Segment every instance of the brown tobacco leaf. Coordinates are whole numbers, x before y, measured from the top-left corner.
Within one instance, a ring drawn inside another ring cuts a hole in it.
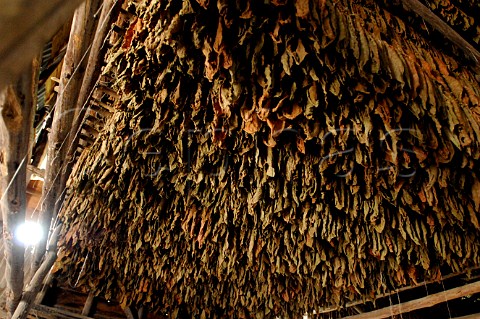
[[[289,0],[272,0],[272,4],[276,6],[281,6],[285,5],[288,1]]]
[[[304,60],[308,53],[307,52],[304,46],[302,41],[299,38],[295,52],[294,59],[297,64],[301,64]]]
[[[282,116],[290,120],[292,120],[296,118],[302,114],[303,113],[303,109],[302,108],[299,104],[295,103],[291,104],[290,103],[289,107],[283,107],[282,110]]]
[[[214,51],[218,53],[220,53],[223,49],[223,29],[222,22],[219,20],[216,34],[215,39],[213,46]]]
[[[269,127],[271,131],[271,136],[274,138],[278,137],[283,131],[285,127],[285,121],[272,119],[267,119],[267,124]]]
[[[253,13],[250,6],[250,2],[246,2],[246,7],[242,12],[242,13],[239,17],[242,19],[248,19],[252,18]]]
[[[309,14],[309,10],[310,0],[296,0],[295,3],[296,12],[296,16],[300,18],[306,18]]]
[[[196,0],[198,4],[204,8],[205,9],[207,9],[210,0]]]
[[[243,121],[243,129],[248,133],[252,134],[256,133],[260,130],[261,126],[261,123],[254,109],[249,110],[244,105],[241,109],[241,114]]]
[[[305,154],[305,143],[304,139],[303,139],[299,137],[297,137],[297,139],[296,144],[298,149],[300,153]]]
[[[475,181],[473,183],[471,191],[472,193],[472,197],[474,205],[474,208],[476,212],[480,212],[480,180],[479,182],[476,178]]]
[[[128,29],[126,30],[123,43],[122,46],[123,49],[128,50],[130,47],[135,33],[141,31],[142,27],[142,23],[141,19],[136,18],[130,25]]]

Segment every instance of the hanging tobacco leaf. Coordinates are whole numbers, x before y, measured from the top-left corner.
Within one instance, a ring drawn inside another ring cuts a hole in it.
[[[175,314],[186,311],[193,317],[217,318],[292,317],[326,306],[335,306],[384,293],[383,289],[415,284],[425,279],[439,279],[440,267],[456,272],[480,264],[479,221],[480,87],[472,72],[424,38],[423,33],[371,1],[227,1],[159,0],[127,4],[136,9],[136,18],[128,21],[126,37],[114,44],[106,58],[104,73],[113,79],[112,87],[120,96],[112,105],[116,110],[93,145],[83,152],[69,181],[69,194],[61,217],[65,226],[61,240],[57,272],[60,277],[72,279],[98,293],[114,298],[125,304],[145,305],[151,309]],[[460,12],[455,20],[478,28],[478,23]]]

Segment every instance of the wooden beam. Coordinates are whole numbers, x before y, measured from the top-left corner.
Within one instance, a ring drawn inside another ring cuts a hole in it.
[[[468,42],[451,27],[427,7],[418,0],[400,0],[405,9],[412,11],[416,13],[435,29],[445,36],[449,40],[458,48],[474,63],[477,73],[480,69],[480,53]]]
[[[105,118],[109,118],[112,114],[110,111],[93,103],[91,103],[90,108],[92,110],[99,114],[103,117]]]
[[[99,85],[98,88],[98,92],[100,92],[110,96],[111,98],[115,100],[119,98],[120,97],[118,93],[118,92],[111,88],[106,86],[107,85]]]
[[[85,123],[82,127],[86,134],[93,136],[93,138],[97,138],[97,137],[99,133],[93,126],[94,125],[90,125],[87,123]]]
[[[29,164],[27,166],[28,171],[42,178],[44,177],[45,170]]]
[[[54,316],[55,318],[68,319],[93,319],[93,317],[91,317],[71,312],[71,311],[66,310],[58,308],[50,307],[43,305],[35,305],[33,308],[33,313],[37,312],[41,314],[45,314]]]
[[[45,154],[45,150],[48,140],[48,131],[51,126],[51,125],[53,117],[54,116],[48,115],[47,120],[46,118],[45,128],[41,130],[40,134],[37,139],[36,143],[33,147],[32,154],[32,160],[31,164],[38,167],[40,165]]]
[[[467,315],[466,316],[451,318],[454,319],[479,319],[480,317],[480,313],[475,314]]]
[[[15,231],[19,225],[25,222],[26,209],[27,205],[26,194],[27,163],[29,162],[31,151],[30,135],[33,130],[34,117],[36,104],[36,92],[39,69],[39,61],[35,58],[30,68],[21,78],[15,86],[9,86],[0,93],[0,146],[0,171],[4,174],[0,178],[0,184],[1,196],[0,200],[3,222],[3,237],[5,250],[6,264],[7,297],[7,311],[12,314],[21,298],[24,276],[24,258],[25,246],[15,238]]]
[[[35,305],[32,309],[33,314],[45,315],[49,315],[55,318],[68,319],[95,319],[93,318],[100,319],[118,319],[118,317],[114,317],[106,315],[100,314],[96,314],[95,317],[91,317],[72,312],[66,309],[63,309],[59,307],[51,307],[43,305]]]
[[[43,280],[48,273],[52,267],[55,261],[57,256],[56,251],[48,252],[44,261],[37,271],[33,277],[31,282],[26,288],[21,301],[20,302],[12,317],[14,319],[26,318],[29,312],[33,302],[37,294],[40,290],[42,286]]]
[[[97,99],[93,98],[91,102],[93,106],[94,105],[95,105],[104,109],[111,113],[114,113],[115,111],[115,109],[106,103],[103,102]]]
[[[51,130],[47,146],[47,163],[42,197],[40,201],[42,205],[39,216],[39,221],[45,233],[48,233],[52,219],[56,214],[62,200],[62,194],[68,177],[63,173],[68,161],[66,157],[70,147],[77,148],[68,143],[75,112],[73,101],[77,100],[83,78],[83,71],[87,61],[86,57],[95,31],[95,21],[94,16],[100,5],[101,0],[86,0],[75,12],[61,74],[59,95],[56,102]],[[30,275],[38,269],[46,248],[46,238],[36,246]]]
[[[394,305],[369,312],[351,316],[344,317],[344,319],[368,319],[375,318],[377,319],[388,318],[392,316],[410,312],[416,310],[430,307],[444,302],[480,292],[480,281],[476,282],[459,287],[451,289],[414,300]]]
[[[40,291],[38,292],[34,302],[36,304],[41,304],[43,301],[48,291],[51,287],[54,276],[50,271],[43,283]]]
[[[40,1],[36,0],[26,0],[22,1],[0,0],[0,40],[0,81],[0,91],[8,85],[15,82],[23,72],[27,69],[30,62],[53,35],[73,14],[75,8],[79,6],[82,0],[44,0]]]

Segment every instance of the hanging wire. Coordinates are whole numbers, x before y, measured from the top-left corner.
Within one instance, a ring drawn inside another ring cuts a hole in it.
[[[59,225],[58,222],[59,218],[59,214],[56,214],[55,219],[51,227],[50,226],[48,237],[47,235],[48,243],[51,239],[51,237],[55,228]],[[65,185],[59,197],[60,198],[62,198],[67,188],[67,186]],[[64,205],[64,201],[62,201],[62,203],[59,209],[59,211],[61,211]]]
[[[77,279],[74,285],[75,286],[71,286],[71,284],[69,285],[73,288],[76,288],[78,284],[82,274],[84,273],[86,263],[89,257],[89,252],[91,251],[87,251],[87,254],[85,258],[80,271]]]
[[[446,295],[444,295],[447,308],[449,316],[450,319],[452,318],[452,317],[448,301]],[[441,271],[440,269],[441,284],[442,282],[443,291],[446,292],[444,284],[443,276],[442,275]]]
[[[99,13],[100,13],[103,8],[104,4],[104,2],[102,2],[99,7],[97,11],[94,13],[93,18],[95,19],[97,18]]]
[[[20,163],[13,176],[6,188],[1,197],[0,196],[0,201],[3,201],[4,197],[13,183],[13,182],[16,178],[20,170],[24,164],[26,160],[27,154],[22,160]]]
[[[386,295],[387,293],[386,291],[387,287],[386,280],[383,275],[383,273],[380,273],[380,281],[382,284],[383,290],[383,294]],[[393,303],[391,297],[392,294],[390,290],[388,293],[388,294],[390,305],[390,310],[391,318],[394,318],[393,309]]]
[[[390,310],[391,318],[395,318],[393,312],[393,303],[391,298],[391,294],[389,294]]]
[[[397,297],[399,304],[398,302],[400,313],[400,318],[403,319],[403,314],[401,302],[398,290],[397,293]]]
[[[425,29],[428,35],[430,35],[429,30],[426,24],[424,19],[422,19]]]

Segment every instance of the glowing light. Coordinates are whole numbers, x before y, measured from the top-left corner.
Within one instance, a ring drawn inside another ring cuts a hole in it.
[[[31,221],[27,221],[16,228],[15,234],[15,238],[20,242],[26,246],[32,246],[38,243],[43,237],[43,230],[39,224]]]

